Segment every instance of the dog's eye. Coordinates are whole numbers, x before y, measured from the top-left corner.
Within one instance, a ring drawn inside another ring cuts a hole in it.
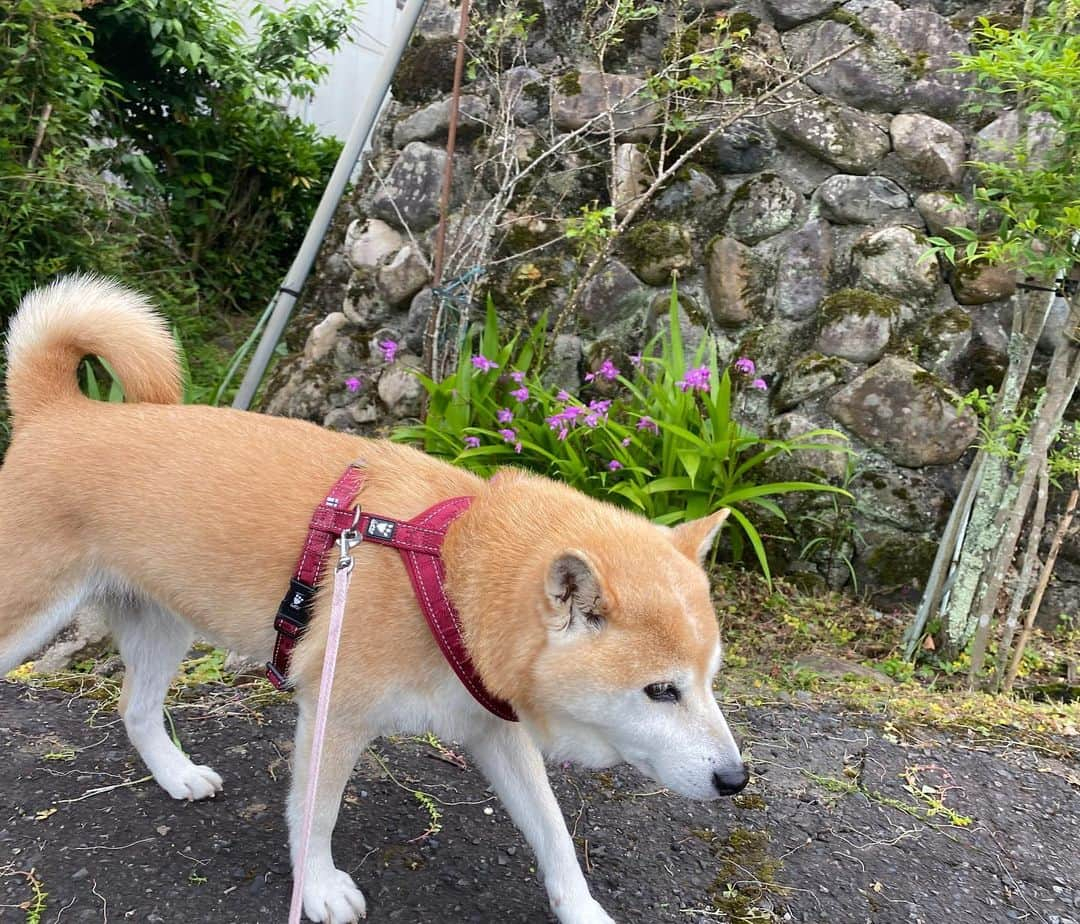
[[[660,702],[678,702],[680,698],[679,689],[671,682],[658,682],[647,685],[644,689],[645,694],[652,700]]]

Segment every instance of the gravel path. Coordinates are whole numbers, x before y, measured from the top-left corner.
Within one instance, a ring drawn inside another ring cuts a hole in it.
[[[727,710],[752,751],[757,777],[737,800],[702,804],[669,795],[624,767],[594,775],[556,766],[550,773],[598,899],[618,922],[806,921],[821,924],[872,922],[1032,922],[1080,924],[1080,763],[1039,748],[919,731],[898,732],[891,725],[830,708],[796,703]],[[0,920],[7,922],[280,922],[286,919],[290,884],[282,813],[293,719],[289,705],[271,705],[257,713],[210,697],[173,710],[185,750],[221,772],[226,791],[212,802],[179,805],[148,781],[112,711],[65,693],[0,681],[0,758],[5,783],[0,797]],[[365,890],[373,922],[549,922],[544,893],[536,880],[532,855],[477,773],[427,741],[380,741],[351,778],[335,839],[335,856]],[[432,818],[411,789],[435,799],[442,830],[425,835]],[[34,888],[47,893],[41,913],[33,917]]]

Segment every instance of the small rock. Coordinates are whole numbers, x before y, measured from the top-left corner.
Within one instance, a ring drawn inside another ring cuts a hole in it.
[[[799,100],[789,95],[785,100],[785,107],[770,116],[769,121],[773,129],[797,146],[841,170],[852,174],[868,174],[891,148],[890,138],[880,118],[834,102],[820,98]]]
[[[637,144],[625,143],[616,146],[614,157],[611,182],[612,192],[612,200],[617,216],[622,217],[628,208],[636,202],[648,186],[648,161],[645,153]]]
[[[762,174],[741,185],[733,194],[726,219],[726,228],[729,234],[746,244],[753,245],[786,229],[792,224],[802,204],[802,196],[784,183],[778,176],[771,174]]]
[[[842,0],[765,0],[765,8],[777,26],[782,29],[788,29],[823,15],[839,5]]]
[[[917,364],[897,356],[887,356],[833,396],[828,405],[829,413],[866,443],[899,465],[914,468],[956,462],[978,435],[977,419],[969,407],[957,412],[958,395]]]
[[[833,231],[828,222],[814,218],[790,237],[778,265],[775,291],[777,312],[784,318],[799,319],[812,315],[829,289],[834,246]]]
[[[534,68],[526,66],[518,66],[510,69],[503,74],[504,92],[509,101],[516,121],[521,125],[530,125],[538,121],[546,112],[549,92],[542,73]]]
[[[890,297],[854,289],[844,289],[828,297],[821,303],[821,322],[816,346],[821,353],[860,363],[870,363],[879,359],[887,346],[900,315],[900,303]]]
[[[377,284],[380,291],[390,305],[399,306],[408,301],[427,284],[430,278],[430,272],[425,259],[414,244],[408,244],[401,248],[390,262],[379,269],[377,275]]]
[[[890,126],[890,133],[897,156],[903,163],[926,180],[934,184],[957,185],[962,178],[966,153],[966,143],[963,135],[950,125],[929,116],[916,113],[904,113],[894,117]]]
[[[624,257],[628,265],[639,278],[650,285],[663,285],[669,283],[673,272],[686,269],[693,264],[690,233],[686,228],[672,222],[647,221],[630,229],[624,236],[622,243]]]
[[[423,231],[435,225],[439,217],[439,205],[447,155],[445,150],[420,142],[412,142],[404,148],[376,192],[371,205],[372,214],[396,227],[405,227],[415,231]],[[463,160],[456,167],[465,165]]]
[[[853,266],[859,286],[876,290],[901,299],[908,297],[920,300],[932,298],[941,282],[937,259],[924,256],[928,246],[921,234],[908,226],[891,226],[867,234],[853,245]]]
[[[425,141],[447,137],[452,99],[449,97],[427,105],[395,124],[393,132],[394,147],[402,148],[414,141]],[[464,93],[460,98],[457,131],[459,138],[465,139],[482,131],[489,116],[489,107],[487,101],[480,97]]]
[[[757,172],[765,167],[775,150],[775,143],[767,128],[754,121],[743,120],[734,123],[711,138],[703,147],[698,157],[701,162],[723,174],[744,174]]]
[[[582,320],[594,331],[600,332],[647,306],[650,294],[639,278],[619,260],[611,259],[603,266],[589,283],[582,294],[580,314]]]
[[[399,354],[394,363],[381,374],[377,388],[378,395],[392,418],[399,419],[419,416],[420,404],[424,390],[419,380],[412,370],[420,368],[420,358],[407,354]]]
[[[812,201],[817,205],[821,215],[830,221],[839,224],[861,223],[866,224],[877,223],[911,207],[911,200],[907,193],[893,181],[885,177],[838,174],[829,178],[815,191]]]
[[[787,411],[827,391],[836,385],[847,380],[853,376],[856,367],[850,363],[837,357],[828,357],[820,353],[810,353],[794,361],[786,371],[774,396],[775,405],[782,411]]]
[[[731,237],[715,237],[709,244],[706,251],[706,287],[708,300],[713,320],[721,326],[738,326],[750,320],[753,316],[755,306],[760,299],[760,292],[755,292],[753,282],[755,274],[752,250]]]
[[[324,358],[334,349],[335,343],[342,330],[351,323],[343,312],[333,312],[312,328],[309,334],[304,350],[304,359],[308,362],[314,362]]]
[[[392,227],[379,219],[357,220],[350,223],[346,233],[345,248],[348,261],[354,268],[374,267],[379,265],[385,258],[398,251],[404,242],[402,236]]]
[[[962,305],[979,305],[1011,297],[1016,290],[1017,285],[1016,272],[1013,268],[1001,266],[984,265],[975,267],[956,267],[951,275],[950,284],[957,302]]]
[[[617,137],[627,141],[649,141],[657,132],[657,122],[660,116],[659,104],[645,92],[646,81],[631,75],[604,74],[597,72],[573,72],[556,80],[552,101],[552,117],[556,127],[562,131],[575,131],[591,123],[596,133],[607,133],[613,124]],[[610,109],[612,113],[611,120],[606,115]]]

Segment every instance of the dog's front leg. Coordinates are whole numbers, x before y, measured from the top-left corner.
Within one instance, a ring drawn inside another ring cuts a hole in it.
[[[614,924],[613,920],[591,896],[562,813],[552,791],[540,751],[519,724],[494,720],[485,734],[475,736],[468,744],[471,752],[515,823],[535,852],[553,911],[561,924]]]
[[[357,759],[370,738],[354,719],[353,714],[332,701],[328,718],[320,771],[314,802],[310,837],[308,842],[303,889],[303,912],[310,921],[326,924],[352,924],[367,915],[364,895],[346,872],[335,867],[331,851],[331,840],[344,790]],[[301,843],[305,800],[308,782],[315,709],[314,697],[300,693],[298,697],[298,712],[292,778],[288,801],[288,822],[293,870],[296,876]]]

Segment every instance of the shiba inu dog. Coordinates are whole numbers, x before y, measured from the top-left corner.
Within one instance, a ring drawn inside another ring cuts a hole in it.
[[[508,470],[489,482],[402,445],[329,432],[309,423],[211,407],[181,405],[180,366],[168,328],[140,296],[108,281],[85,276],[65,279],[26,296],[7,333],[7,386],[15,433],[0,473],[0,675],[23,662],[71,620],[80,602],[102,601],[126,668],[119,708],[131,742],[160,786],[174,799],[205,799],[222,790],[221,777],[180,753],[164,730],[162,699],[195,634],[258,659],[267,659],[275,643],[274,614],[303,544],[311,512],[348,464],[362,458],[367,478],[360,499],[365,508],[405,519],[450,496],[472,496],[474,502],[449,528],[442,551],[447,591],[459,612],[463,639],[486,688],[513,706],[520,722],[499,720],[476,702],[451,670],[433,640],[398,554],[366,544],[358,547],[333,690],[303,891],[304,910],[309,920],[342,924],[365,916],[365,897],[331,858],[331,836],[345,784],[364,747],[378,735],[426,731],[465,744],[535,852],[554,914],[562,924],[599,924],[612,920],[591,896],[544,768],[542,755],[599,768],[626,761],[664,786],[696,800],[734,794],[747,782],[747,771],[711,688],[722,652],[702,561],[728,511],[669,529],[538,476]],[[289,668],[299,710],[288,816],[294,864],[330,600],[322,593]],[[77,388],[77,365],[88,353],[106,358],[124,384],[127,404],[91,402]]]

